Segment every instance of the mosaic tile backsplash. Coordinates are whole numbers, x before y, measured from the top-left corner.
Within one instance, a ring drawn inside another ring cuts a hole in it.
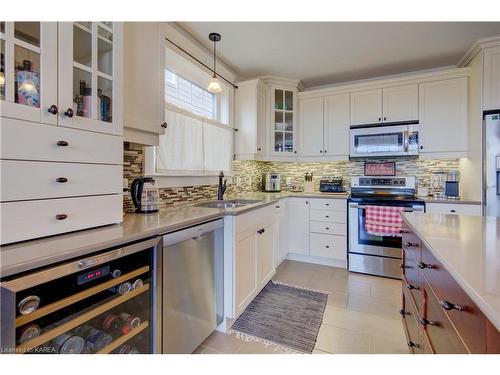
[[[302,191],[305,172],[312,172],[314,181],[317,189],[319,188],[319,179],[326,176],[340,176],[344,178],[346,188],[349,188],[350,177],[364,175],[364,161],[346,161],[302,163],[250,161],[234,161],[233,166],[235,183],[228,185],[227,194],[234,194],[260,191],[262,173],[269,172],[274,172],[282,175],[282,189],[286,191]],[[418,186],[429,186],[433,172],[455,170],[459,169],[458,159],[443,160],[394,159],[384,161],[395,161],[397,174],[401,176],[416,176]],[[217,195],[217,185],[201,185],[170,188],[160,188],[161,207],[173,206],[201,200],[215,199]],[[128,179],[129,187],[133,179],[142,175],[143,153],[141,145],[124,142],[124,178]],[[134,207],[128,192],[124,196],[124,212],[134,212]],[[284,184],[289,176],[292,182],[288,185]]]

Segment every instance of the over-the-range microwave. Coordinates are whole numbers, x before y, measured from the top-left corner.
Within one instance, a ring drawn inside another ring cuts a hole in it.
[[[350,158],[378,158],[416,156],[419,152],[419,140],[418,136],[419,126],[417,122],[410,124],[378,125],[369,125],[351,126],[350,131]]]

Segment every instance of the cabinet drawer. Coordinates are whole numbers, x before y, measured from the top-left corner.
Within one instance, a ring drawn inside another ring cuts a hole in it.
[[[347,250],[346,237],[342,236],[331,235],[312,233],[310,237],[310,255],[315,256],[344,260],[345,262],[346,258]]]
[[[310,224],[310,233],[332,234],[336,235],[347,236],[347,225],[342,223],[333,223],[323,222],[311,221]]]
[[[71,198],[39,200],[0,203],[3,219],[1,223],[2,240],[3,244],[52,235],[115,223],[122,222],[122,194],[111,195]],[[58,220],[56,215],[66,215],[66,218]]]
[[[404,252],[403,259],[403,286],[413,298],[418,312],[422,312],[423,295],[422,288],[422,276],[420,270],[417,265],[417,261],[411,258],[408,258]]]
[[[419,325],[418,320],[418,314],[409,291],[405,288],[403,288],[403,295],[401,314],[405,331],[407,344],[410,352],[414,354],[422,354],[423,345],[422,338],[422,331]]]
[[[122,193],[122,165],[110,165],[40,162],[0,160],[2,201],[28,200],[37,199],[92,195],[112,194]]]
[[[403,250],[408,257],[414,259],[417,263],[421,258],[421,250],[422,244],[420,238],[417,236],[406,227],[403,227],[402,242],[402,246]]]
[[[481,205],[465,204],[428,203],[426,205],[426,213],[441,214],[468,215],[473,216],[481,216]]]
[[[260,230],[267,223],[272,221],[275,214],[274,210],[276,210],[275,205],[269,205],[262,208],[257,209],[240,215],[234,216],[235,224],[235,233],[238,234],[250,229],[254,230],[257,226]]]
[[[427,281],[436,297],[437,308],[450,319],[470,352],[475,353],[484,353],[486,350],[486,343],[484,339],[486,332],[486,323],[487,319],[473,302],[429,250],[424,246],[422,252],[422,262],[419,267],[424,267],[422,270],[423,277]],[[455,309],[453,305],[458,305]]]
[[[342,223],[346,223],[346,212],[344,211],[340,211],[318,210],[310,210],[310,220],[312,221],[329,222]]]
[[[123,141],[122,137],[72,129],[59,126],[46,125],[11,119],[2,118],[1,135],[1,146],[0,153],[1,159],[11,159],[41,161],[76,162],[86,163],[123,164]]]
[[[420,315],[419,321],[427,335],[434,351],[438,354],[466,354],[468,351],[460,338],[453,325],[444,312],[436,297],[428,284],[424,279],[423,284],[426,304],[424,316]],[[478,333],[475,334],[484,340],[485,336]]]
[[[347,201],[343,199],[311,199],[311,209],[326,210],[335,210],[346,211],[347,209]]]

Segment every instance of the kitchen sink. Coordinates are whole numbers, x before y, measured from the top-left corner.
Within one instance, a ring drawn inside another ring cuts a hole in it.
[[[256,203],[261,202],[261,200],[245,199],[234,199],[230,200],[219,200],[200,203],[195,205],[195,206],[199,207],[214,208],[223,208],[221,209],[235,208],[242,207],[247,205]]]

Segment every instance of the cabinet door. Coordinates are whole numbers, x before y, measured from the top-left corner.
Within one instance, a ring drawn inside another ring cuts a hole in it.
[[[418,84],[409,85],[386,88],[383,89],[383,122],[396,122],[418,120]]]
[[[292,253],[309,255],[309,200],[300,198],[291,198],[288,203],[288,210],[289,214],[288,216],[289,246],[289,252]]]
[[[257,129],[256,127],[257,135],[256,141],[257,139],[256,153],[260,155],[266,154],[267,147],[266,140],[266,133],[268,126],[268,106],[266,106],[266,90],[258,88],[257,91]]]
[[[370,90],[351,93],[350,99],[351,105],[350,124],[352,125],[373,124],[382,122],[382,89],[373,89],[375,90]]]
[[[283,155],[296,153],[296,125],[297,121],[295,107],[296,109],[296,91],[291,89],[274,87],[271,91],[271,110],[271,139],[273,150],[271,151],[275,154]]]
[[[484,94],[483,99],[484,103],[483,108],[485,110],[491,110],[500,109],[500,47],[495,47],[491,48],[484,49],[484,76],[483,80],[484,90]]]
[[[419,106],[420,136],[421,153],[427,153],[462,152],[467,151],[468,93],[468,77],[425,83],[419,85]]]
[[[122,75],[123,54],[122,37],[122,24],[109,22],[61,22],[59,26],[59,54],[58,58],[59,80],[59,124],[65,126],[110,134],[121,135],[123,130]]]
[[[279,201],[279,204],[281,207],[280,223],[279,232],[279,254],[280,263],[285,259],[288,253],[288,204],[287,200]]]
[[[123,81],[124,105],[123,116],[124,128],[133,129],[155,134],[163,134],[165,129],[161,126],[165,119],[165,91],[164,38],[160,36],[159,23],[151,22],[126,22],[124,26],[124,75],[127,79]]]
[[[258,283],[259,289],[263,287],[273,274],[275,269],[274,264],[274,226],[271,221],[256,230],[257,236],[257,267]]]
[[[257,236],[256,231],[252,228],[238,235],[235,240],[235,284],[234,288],[235,292],[235,308],[236,314],[240,314],[252,299],[258,287],[257,278],[257,265],[256,261],[257,257]]]
[[[56,125],[57,119],[57,22],[0,22],[0,94],[1,116],[17,119]]]
[[[328,96],[324,98],[324,155],[343,156],[349,156],[349,151],[350,140],[349,137],[349,118],[350,114],[349,107],[349,94],[342,94],[338,95]]]
[[[324,149],[324,144],[323,139],[324,135],[323,128],[324,117],[323,108],[323,97],[316,98],[304,99],[299,101],[300,126],[301,138],[300,140],[301,144],[301,155],[306,156],[319,156],[323,155]]]
[[[481,216],[481,205],[461,204],[456,204],[434,203],[426,203],[426,213],[441,214],[462,215],[477,216]]]

